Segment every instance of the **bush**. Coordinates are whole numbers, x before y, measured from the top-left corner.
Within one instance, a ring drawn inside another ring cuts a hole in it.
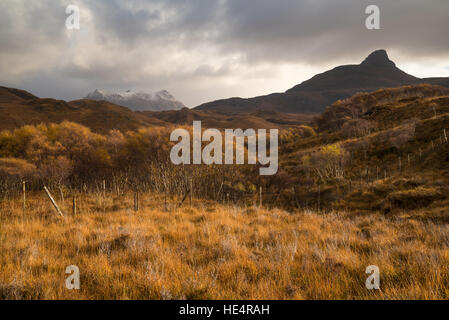
[[[26,161],[21,159],[11,158],[0,158],[0,193],[7,192],[15,186],[18,186],[21,181],[26,180],[32,180],[38,176],[36,166]]]
[[[26,161],[21,159],[11,158],[0,158],[0,179],[22,179],[26,178],[33,177],[37,174],[36,167],[32,164],[31,164]]]
[[[306,167],[310,167],[317,175],[322,181],[325,181],[333,179],[342,178],[344,175],[344,170],[346,163],[348,159],[348,154],[344,148],[338,144],[324,146],[310,156],[306,155],[301,158],[302,163]]]

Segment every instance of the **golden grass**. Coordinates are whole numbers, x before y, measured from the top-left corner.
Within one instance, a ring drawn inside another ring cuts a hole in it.
[[[101,198],[93,195],[80,197],[79,214],[75,217],[57,218],[45,197],[40,194],[32,197],[28,205],[30,209],[23,216],[20,199],[0,201],[0,299],[432,299],[449,299],[449,228],[447,224],[435,224],[421,215],[403,214],[390,217],[377,213],[367,214],[297,212],[293,214],[282,211],[216,205],[211,202],[195,201],[193,209],[186,207],[165,211],[160,200],[151,195],[143,195],[143,209],[137,213],[132,211],[131,196],[111,197],[103,203]],[[375,264],[381,269],[381,290],[368,290],[365,286],[365,267]],[[65,268],[70,265],[76,265],[81,269],[81,290],[65,289]]]

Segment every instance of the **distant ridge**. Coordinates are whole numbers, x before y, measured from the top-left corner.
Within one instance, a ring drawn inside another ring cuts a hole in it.
[[[248,113],[263,110],[292,113],[316,113],[324,111],[325,107],[340,99],[348,98],[358,92],[370,92],[383,88],[387,88],[424,83],[440,85],[449,87],[449,78],[427,78],[421,79],[413,76],[397,68],[394,62],[390,60],[386,51],[382,49],[371,53],[359,65],[343,65],[317,75],[297,85],[283,93],[278,93],[246,99],[240,98],[233,98],[214,101],[203,104],[195,108],[199,110],[212,110],[229,113]]]
[[[177,100],[166,90],[162,90],[155,93],[135,92],[128,90],[123,93],[107,93],[96,89],[88,94],[85,99],[100,101],[107,101],[119,105],[127,107],[135,111],[156,111],[179,110],[185,107],[183,103]]]

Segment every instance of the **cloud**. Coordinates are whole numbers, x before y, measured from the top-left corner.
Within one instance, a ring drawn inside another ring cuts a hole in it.
[[[262,0],[252,1],[230,0],[132,0],[128,1],[110,0],[66,0],[62,1],[42,0],[3,0],[0,5],[0,83],[29,90],[38,95],[69,99],[79,98],[95,88],[117,90],[132,88],[153,91],[165,88],[191,107],[209,100],[231,96],[249,96],[285,90],[317,73],[339,64],[360,62],[370,51],[384,47],[396,63],[422,76],[434,71],[440,66],[439,76],[444,75],[449,53],[449,41],[446,35],[449,25],[446,15],[449,10],[449,2],[445,0],[420,1],[416,0],[376,1],[381,11],[381,30],[366,30],[364,9],[373,1],[345,0],[338,1],[324,0]],[[69,4],[79,5],[81,12],[81,30],[65,30],[65,7]]]

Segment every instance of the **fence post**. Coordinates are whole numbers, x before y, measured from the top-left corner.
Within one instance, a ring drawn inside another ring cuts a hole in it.
[[[259,207],[262,208],[263,201],[262,200],[262,186],[260,186],[259,189]]]
[[[139,194],[136,190],[136,192],[134,192],[134,211],[136,211],[136,213],[139,209]]]
[[[53,198],[48,189],[45,185],[44,187],[44,190],[49,198],[54,207],[58,214],[62,217],[64,217],[63,213],[62,212]]]
[[[192,207],[193,195],[193,180],[191,177],[190,182],[190,208]]]
[[[77,202],[76,204],[77,199],[75,194],[73,195],[72,208],[72,212],[73,216],[75,216],[76,218],[77,212]]]
[[[318,185],[318,211],[320,211],[320,196],[321,190],[320,189],[320,185]]]
[[[26,209],[26,182],[24,181],[22,181],[22,185],[23,197],[23,213],[25,213]]]

